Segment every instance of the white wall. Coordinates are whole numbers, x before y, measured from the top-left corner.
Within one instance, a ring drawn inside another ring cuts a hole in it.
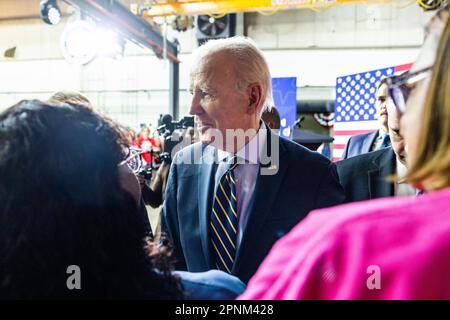
[[[281,11],[268,17],[257,13],[247,14],[247,35],[253,38],[266,55],[272,75],[276,77],[297,77],[298,95],[299,100],[334,99],[335,95],[334,89],[336,78],[340,76],[375,69],[414,62],[423,39],[423,27],[430,17],[431,13],[425,13],[415,4],[401,8],[391,5],[345,5],[334,7],[318,12],[306,10]],[[188,87],[189,56],[182,56],[180,87],[184,89]],[[192,38],[183,33],[182,44],[187,53],[194,48]],[[189,102],[181,100],[181,110],[187,112]]]
[[[81,66],[70,64],[64,60],[60,50],[60,38],[66,24],[75,20],[75,16],[56,26],[45,25],[41,20],[30,20],[4,23],[0,22],[0,53],[11,47],[16,46],[16,57],[12,59],[0,57],[0,111],[22,99],[47,99],[58,90],[69,90],[80,91],[88,97],[94,105],[122,123],[134,127],[141,123],[152,123],[155,127],[159,114],[168,112],[168,92],[169,84],[168,71],[169,65],[156,57],[147,49],[141,48],[130,42],[126,46],[125,58],[119,60],[107,59],[97,59],[85,66]]]
[[[344,5],[333,7],[319,12],[308,10],[301,10],[281,12],[270,16],[265,16],[258,14],[251,15],[249,20],[248,35],[255,39],[263,49],[313,48],[350,48],[419,46],[422,41],[422,25],[427,19],[416,3],[403,8],[398,8],[392,5],[373,4],[369,5],[357,4],[359,5]]]
[[[283,11],[268,17],[255,13],[247,15],[247,32],[265,52],[273,76],[297,76],[299,99],[333,99],[335,80],[337,76],[406,63],[413,61],[422,42],[423,35],[422,26],[429,17],[420,10],[416,4],[402,9],[384,5],[345,5],[331,8],[318,13],[310,10]],[[63,59],[59,49],[59,40],[66,23],[76,18],[70,17],[57,26],[49,26],[38,20],[20,20],[12,22],[0,22],[0,53],[13,46],[17,46],[17,55],[13,60],[0,57],[0,110],[23,98],[46,98],[57,90],[79,90],[88,96],[94,104],[125,124],[135,127],[140,123],[156,122],[158,115],[168,111],[169,64],[155,57],[149,50],[127,42],[126,57],[121,60],[97,60],[84,67],[70,65]],[[190,31],[182,33],[169,32],[169,36],[176,35],[180,40],[182,51],[180,55],[180,108],[182,116],[187,114],[189,105],[188,78],[190,59],[189,53],[196,47],[195,32]]]

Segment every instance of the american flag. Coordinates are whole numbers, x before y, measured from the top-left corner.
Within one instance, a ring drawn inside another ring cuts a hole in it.
[[[405,64],[356,74],[339,77],[336,80],[335,122],[334,127],[333,157],[333,161],[340,160],[348,140],[351,136],[378,130],[378,125],[375,106],[377,85],[380,80],[385,77],[401,73],[409,69],[412,64]]]

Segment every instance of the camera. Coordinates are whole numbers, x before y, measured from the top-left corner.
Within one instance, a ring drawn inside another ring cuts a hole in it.
[[[164,163],[171,165],[172,155],[176,146],[183,147],[182,142],[187,128],[194,127],[194,117],[185,117],[178,121],[173,121],[171,115],[167,114],[165,115],[161,115],[159,122],[160,125],[157,129],[158,133],[164,140],[164,151],[157,151],[153,148],[146,150],[135,147],[128,147],[129,153],[126,161],[128,165],[134,173],[144,177],[145,180],[150,181],[154,170],[159,168]],[[150,154],[151,162],[147,163],[142,160],[142,155],[149,152]]]
[[[190,127],[194,127],[194,117],[187,116],[178,121],[173,121],[172,116],[169,114],[161,115],[159,123],[161,124],[157,129],[159,135],[163,138],[164,142],[164,151],[158,155],[156,163],[162,163],[163,161],[170,164],[171,160],[172,154],[174,147],[181,143],[184,136],[185,130]]]

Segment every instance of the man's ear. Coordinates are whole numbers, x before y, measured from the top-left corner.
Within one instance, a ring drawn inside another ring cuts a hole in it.
[[[263,103],[262,98],[262,88],[260,84],[258,83],[253,83],[248,86],[247,91],[248,102],[247,111],[248,114],[253,114],[257,112],[260,108],[261,104]]]

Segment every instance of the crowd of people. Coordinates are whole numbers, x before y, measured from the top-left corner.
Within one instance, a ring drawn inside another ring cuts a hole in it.
[[[189,112],[195,116],[199,142],[188,129],[189,142],[161,167],[149,185],[128,167],[130,145],[145,150],[164,149],[164,144],[150,136],[150,129],[143,127],[138,137],[98,112],[85,97],[59,93],[44,102],[36,100],[23,100],[0,114],[0,298],[13,299],[59,298],[200,299],[450,299],[450,283],[446,275],[450,265],[450,37],[449,7],[437,12],[427,27],[426,38],[418,58],[408,73],[383,80],[378,87],[380,130],[368,138],[353,138],[346,149],[346,159],[336,164],[323,156],[276,134],[277,118],[272,99],[271,76],[264,56],[251,39],[240,37],[209,41],[194,52],[190,74],[192,101]],[[162,236],[155,242],[145,211],[144,202],[162,206]],[[149,152],[142,155],[145,162],[151,163],[153,154]]]

